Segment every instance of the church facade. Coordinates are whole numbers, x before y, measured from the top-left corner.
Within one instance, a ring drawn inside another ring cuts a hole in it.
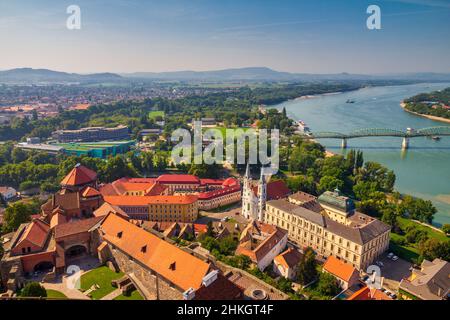
[[[247,219],[252,220],[263,221],[264,217],[264,213],[265,205],[267,198],[267,187],[266,180],[264,175],[264,171],[265,170],[261,169],[261,175],[260,179],[257,184],[255,193],[255,188],[250,173],[250,168],[248,164],[244,178],[243,186],[242,205],[242,215]]]

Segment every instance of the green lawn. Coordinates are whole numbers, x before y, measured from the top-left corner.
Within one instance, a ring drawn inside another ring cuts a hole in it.
[[[208,130],[211,129],[219,130],[224,138],[226,138],[226,130],[234,130],[233,132],[236,138],[240,137],[241,135],[251,128],[241,127],[243,128],[228,128],[216,126],[217,127],[210,127],[212,128],[206,127],[207,128],[202,128],[203,133]],[[237,131],[240,129],[242,129],[242,131]],[[256,137],[256,132],[255,135]]]
[[[415,263],[419,262],[418,259],[420,255],[417,245],[413,244],[401,245],[398,244],[399,240],[406,238],[402,235],[400,235],[395,233],[391,233],[390,250],[400,257],[410,262]],[[429,238],[434,238],[440,241],[447,241],[448,237],[444,234],[434,230],[430,228],[417,223],[409,219],[403,218],[399,218],[399,225],[401,229],[405,232],[407,227],[413,224],[418,230],[423,230],[428,233]]]
[[[100,286],[100,288],[90,293],[92,298],[92,299],[96,300],[100,299],[110,293],[116,289],[111,285],[111,281],[120,278],[125,274],[121,272],[116,273],[105,266],[100,267],[92,270],[85,274],[81,275],[81,291],[85,291],[89,289],[92,285],[96,284]]]
[[[410,225],[414,225],[417,229],[426,231],[428,234],[429,238],[434,238],[440,241],[447,241],[449,238],[443,233],[434,230],[430,228],[417,223],[409,219],[403,218],[399,218],[399,225],[402,230],[404,230]]]
[[[130,296],[125,296],[122,294],[114,299],[115,300],[144,300],[142,296],[141,296],[137,290],[136,290],[132,292]]]
[[[149,112],[149,115],[148,115],[150,119],[155,119],[155,118],[160,116],[161,117],[164,119],[165,114],[164,111],[153,111]]]
[[[67,299],[67,298],[62,292],[50,289],[48,289],[46,290],[47,294],[47,298],[60,299]]]

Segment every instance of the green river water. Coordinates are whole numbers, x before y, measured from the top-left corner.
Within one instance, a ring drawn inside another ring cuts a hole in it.
[[[409,128],[417,129],[438,126],[450,126],[450,124],[434,121],[405,112],[400,106],[401,100],[420,93],[432,91],[450,87],[450,83],[441,84],[419,84],[400,86],[374,87],[364,88],[357,91],[328,95],[318,96],[308,99],[298,99],[282,103],[274,107],[278,109],[285,107],[289,116],[296,120],[303,120],[310,127],[311,131],[327,131],[347,133],[357,129],[368,128],[387,128],[405,130]],[[348,140],[348,151],[352,148],[363,150],[365,160],[374,161],[381,163],[394,171],[397,177],[396,187],[398,191],[431,200],[438,210],[433,223],[439,225],[450,222],[450,137],[444,137],[439,141],[426,138],[414,138],[410,140],[410,148],[405,151],[400,150],[402,139],[397,137],[369,137]],[[318,141],[333,153],[344,153],[340,146],[341,141],[336,139],[322,139]],[[350,99],[355,103],[346,103]]]

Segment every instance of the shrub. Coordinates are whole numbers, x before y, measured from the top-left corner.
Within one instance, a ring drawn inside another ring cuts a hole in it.
[[[47,297],[47,293],[45,288],[40,285],[39,283],[35,282],[30,282],[24,287],[21,293],[21,296],[26,297]]]

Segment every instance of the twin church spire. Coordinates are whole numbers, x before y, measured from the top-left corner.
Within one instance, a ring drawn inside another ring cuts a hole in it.
[[[244,178],[244,182],[242,200],[242,213],[245,218],[254,220],[263,221],[264,215],[265,206],[267,197],[267,185],[265,176],[264,171],[264,167],[261,167],[261,175],[257,185],[257,191],[255,195],[253,186],[253,182],[250,173],[250,166],[251,165],[247,164],[246,171]]]

